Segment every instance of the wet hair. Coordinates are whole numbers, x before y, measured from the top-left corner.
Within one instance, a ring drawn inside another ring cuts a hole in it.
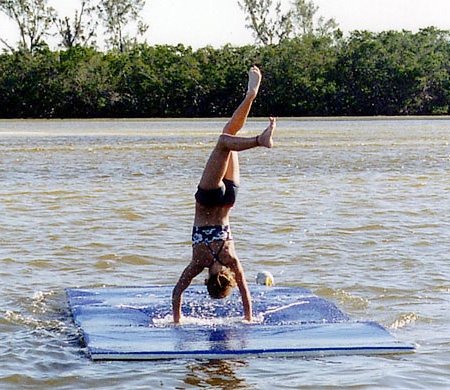
[[[216,299],[221,299],[226,297],[230,295],[232,291],[232,288],[236,287],[235,275],[230,269],[226,267],[222,267],[219,273],[210,275],[206,283],[208,292],[211,298]]]

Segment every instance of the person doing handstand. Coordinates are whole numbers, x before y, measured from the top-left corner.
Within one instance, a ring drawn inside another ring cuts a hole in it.
[[[242,298],[245,319],[250,322],[252,318],[252,308],[250,295],[242,266],[236,254],[229,223],[229,217],[231,209],[235,201],[240,178],[238,152],[260,146],[269,148],[273,147],[272,134],[276,126],[275,118],[269,118],[269,125],[262,133],[255,137],[241,137],[236,135],[245,123],[254,99],[257,95],[262,77],[260,70],[255,65],[249,70],[248,90],[243,100],[224,127],[216,145],[211,154],[204,170],[195,195],[196,203],[193,233],[193,254],[191,262],[187,265],[173,290],[172,299],[173,319],[175,324],[180,324],[181,312],[182,294],[194,278],[206,268],[210,271],[206,283],[209,294],[212,298],[224,298],[230,294],[232,288],[237,286]]]

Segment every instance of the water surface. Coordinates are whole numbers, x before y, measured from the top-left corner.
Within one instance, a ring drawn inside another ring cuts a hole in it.
[[[450,385],[450,201],[450,119],[382,120],[280,120],[274,150],[250,150],[240,154],[242,182],[238,200],[232,214],[232,227],[239,255],[250,283],[263,268],[273,273],[278,284],[307,287],[318,295],[331,300],[354,319],[378,321],[401,340],[419,345],[416,354],[378,357],[341,357],[310,359],[252,359],[225,361],[183,361],[94,363],[86,358],[68,312],[64,291],[66,287],[174,284],[191,255],[190,238],[194,204],[193,194],[207,158],[224,124],[222,120],[186,121],[0,121],[0,325],[0,389],[145,389],[149,388],[294,389],[448,389]],[[266,126],[265,121],[253,120],[248,123],[243,134],[254,135]]]

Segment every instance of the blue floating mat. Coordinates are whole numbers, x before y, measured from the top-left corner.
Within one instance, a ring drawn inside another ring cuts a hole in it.
[[[414,352],[414,347],[397,341],[386,329],[373,322],[356,322],[351,320],[332,303],[315,295],[309,290],[297,287],[282,287],[250,286],[255,320],[252,324],[242,322],[243,314],[241,299],[237,289],[228,299],[216,300],[210,299],[204,286],[192,285],[184,292],[182,326],[172,325],[171,302],[172,286],[128,287],[67,289],[69,304],[75,323],[79,328],[92,360],[141,360],[186,358],[223,359],[256,356],[280,357],[341,355],[360,354],[369,355]]]

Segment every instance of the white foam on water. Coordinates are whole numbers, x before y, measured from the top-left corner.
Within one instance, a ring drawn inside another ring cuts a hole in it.
[[[180,322],[181,326],[199,326],[210,327],[227,325],[230,326],[243,324],[244,325],[248,324],[261,323],[264,319],[263,313],[258,315],[254,316],[252,321],[250,322],[246,320],[241,317],[226,317],[222,318],[212,317],[200,317],[182,316]],[[165,327],[174,326],[173,319],[172,315],[167,315],[161,318],[153,318],[153,325],[157,327]]]

